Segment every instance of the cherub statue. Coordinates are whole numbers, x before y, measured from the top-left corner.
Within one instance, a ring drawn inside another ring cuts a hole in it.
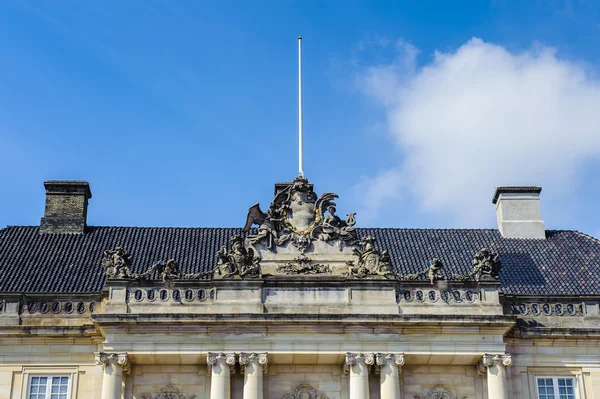
[[[443,263],[437,258],[433,258],[431,262],[430,261],[428,267],[427,271],[427,275],[432,285],[437,280],[443,280],[444,278],[441,273],[441,271],[444,267]]]
[[[130,272],[129,267],[132,261],[131,257],[122,247],[118,246],[114,249],[104,251],[103,257],[100,261],[100,265],[104,268],[106,277],[113,279],[124,279],[133,278],[133,274]]]
[[[161,280],[164,282],[175,279],[180,278],[181,276],[177,262],[173,259],[170,259],[165,262],[161,262],[157,263],[158,270],[160,274]]]

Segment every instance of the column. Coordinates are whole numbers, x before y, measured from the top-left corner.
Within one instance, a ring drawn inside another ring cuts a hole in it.
[[[244,378],[243,399],[263,399],[263,376],[267,371],[267,364],[268,362],[267,353],[240,353],[239,358],[239,362],[242,368],[242,372],[244,373]]]
[[[349,376],[349,399],[370,399],[369,388],[369,381],[368,379],[370,368],[374,363],[374,353],[347,353],[345,361],[344,370]]]
[[[396,399],[400,398],[400,383],[399,374],[401,371],[401,367],[404,363],[404,354],[382,353],[378,353],[376,356],[376,366],[377,364],[376,372],[378,372],[380,376],[380,399]]]
[[[208,353],[207,357],[207,361],[209,372],[211,372],[211,390],[210,399],[230,399],[231,395],[231,374],[235,372],[235,353],[221,353]]]
[[[98,353],[95,362],[103,367],[103,373],[102,392],[101,399],[121,399],[122,395],[123,373],[128,373],[130,369],[130,365],[127,353]]]
[[[506,371],[506,367],[512,365],[512,359],[510,354],[500,354],[494,355],[486,353],[478,364],[478,370],[481,374],[487,372],[488,399],[508,399],[508,391]]]

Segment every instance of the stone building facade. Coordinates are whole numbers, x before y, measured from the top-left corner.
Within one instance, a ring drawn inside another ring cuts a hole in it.
[[[10,226],[0,230],[0,399],[231,399],[396,399],[600,399],[600,241],[574,230],[546,231],[540,214],[540,187],[499,187],[494,195],[499,229],[382,229],[357,227],[355,213],[337,217],[333,192],[318,196],[307,179],[297,177],[292,183],[276,183],[274,199],[265,212],[257,205],[250,207],[245,228],[155,228],[87,226],[87,210],[91,192],[87,181],[47,181],[45,214],[39,226]]]

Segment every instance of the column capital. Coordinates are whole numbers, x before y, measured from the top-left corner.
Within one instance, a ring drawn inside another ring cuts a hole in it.
[[[129,373],[131,365],[127,353],[109,353],[101,352],[96,354],[96,364],[101,365],[103,369],[109,365],[114,366],[118,366],[122,367],[124,373]]]
[[[235,364],[236,362],[235,353],[228,353],[220,352],[216,353],[210,352],[207,355],[207,361],[208,371],[211,372],[214,365],[219,361],[224,361],[224,363],[230,367],[231,374],[235,372]]]
[[[377,366],[375,370],[378,374],[382,366],[389,365],[396,366],[399,373],[401,370],[401,366],[405,364],[404,354],[384,353],[377,353],[375,356],[376,366]]]
[[[243,352],[239,354],[239,362],[242,367],[242,372],[244,372],[247,365],[251,362],[255,362],[262,367],[263,373],[267,373],[268,359],[268,353],[247,353]]]
[[[355,353],[347,352],[346,354],[344,366],[344,371],[348,374],[351,367],[359,362],[364,362],[368,367],[372,366],[375,362],[375,357],[374,353]]]
[[[512,356],[509,354],[484,354],[481,360],[477,363],[478,368],[478,372],[482,374],[486,373],[488,368],[494,366],[500,366],[507,367],[512,365]]]

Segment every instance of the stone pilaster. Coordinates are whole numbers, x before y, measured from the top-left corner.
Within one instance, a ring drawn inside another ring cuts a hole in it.
[[[373,353],[352,353],[348,352],[345,359],[344,370],[349,376],[349,399],[370,399],[369,388],[369,382],[368,378],[370,369],[375,361],[375,357]]]
[[[230,399],[231,395],[231,374],[235,372],[235,353],[224,353],[220,352],[218,353],[208,353],[207,360],[208,369],[211,374],[211,392],[210,399]]]
[[[267,353],[240,353],[239,360],[244,376],[244,380],[243,399],[263,399],[263,376],[267,371],[268,357]]]
[[[481,373],[487,373],[488,397],[490,399],[508,399],[508,393],[506,367],[513,365],[512,364],[512,358],[510,354],[484,354],[478,365],[478,371]]]
[[[122,397],[123,377],[123,373],[129,373],[130,369],[130,363],[127,353],[107,353],[101,352],[96,355],[96,363],[102,366],[103,372],[102,392],[101,399],[119,399]]]
[[[405,364],[404,354],[383,353],[378,353],[376,356],[376,371],[380,376],[380,399],[396,399],[400,397],[400,381],[399,374],[401,371],[401,366]]]

